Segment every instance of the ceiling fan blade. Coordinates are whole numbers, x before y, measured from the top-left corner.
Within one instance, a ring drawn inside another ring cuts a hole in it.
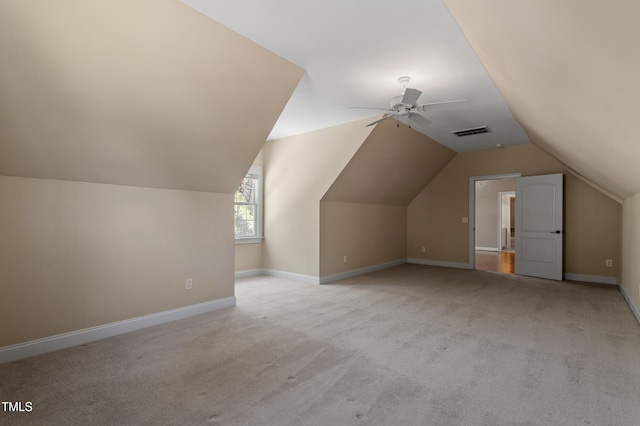
[[[373,110],[388,111],[390,112],[394,110],[392,110],[388,108],[368,107],[359,107],[355,106],[353,107],[349,107],[347,108],[356,109],[366,109]]]
[[[414,105],[422,93],[421,91],[416,89],[406,88],[403,97],[401,101],[402,104],[409,105]]]
[[[432,123],[432,121],[420,114],[414,113],[409,115],[409,119],[417,124],[417,125],[422,126],[426,126]]]
[[[420,111],[424,111],[428,108],[429,109],[436,109],[439,111],[460,108],[457,104],[467,102],[467,99],[457,100],[438,102],[423,104],[418,107]]]
[[[394,117],[394,115],[392,114],[388,115],[386,115],[380,119],[377,120],[373,122],[366,125],[365,127],[368,127],[376,124],[380,122],[389,118]]]

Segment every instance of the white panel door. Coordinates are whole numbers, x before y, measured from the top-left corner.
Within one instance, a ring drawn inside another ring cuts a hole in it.
[[[557,174],[516,178],[516,223],[515,274],[558,280],[562,280],[563,274],[563,174]]]

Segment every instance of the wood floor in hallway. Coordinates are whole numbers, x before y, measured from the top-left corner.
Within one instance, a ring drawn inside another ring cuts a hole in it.
[[[514,273],[514,252],[502,251],[504,252],[479,251],[475,251],[475,259],[476,269],[480,270],[496,272]]]

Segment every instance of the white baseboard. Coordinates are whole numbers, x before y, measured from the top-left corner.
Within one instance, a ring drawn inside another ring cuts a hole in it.
[[[478,251],[485,251],[498,252],[500,251],[499,248],[495,247],[477,247],[476,245],[475,250]]]
[[[463,269],[471,269],[470,264],[466,263],[451,262],[425,259],[411,258],[407,259],[407,263],[424,265],[445,267]]]
[[[639,324],[640,324],[640,310],[634,304],[626,291],[622,285],[620,281],[617,281],[617,286],[620,291],[628,304],[630,307],[635,317]]]
[[[256,276],[261,275],[265,275],[283,278],[315,284],[319,284],[320,282],[319,277],[278,270],[268,269],[254,269],[248,270],[235,272],[235,278],[240,278]]]
[[[269,269],[262,269],[262,274],[272,276],[283,278],[315,284],[320,284],[319,277],[314,276],[295,273],[284,271]]]
[[[320,284],[324,284],[333,282],[372,272],[407,263],[407,259],[398,259],[398,260],[387,262],[382,264],[374,265],[357,269],[335,274],[320,277]]]
[[[566,280],[605,284],[613,285],[617,285],[617,279],[614,277],[599,276],[579,274],[569,273],[564,273],[562,278]]]
[[[235,278],[241,278],[255,276],[262,275],[264,270],[260,269],[251,269],[253,270],[249,270],[239,271],[235,272]]]
[[[0,364],[9,362],[90,342],[138,330],[144,328],[225,308],[235,306],[236,302],[235,296],[224,298],[179,308],[116,322],[66,333],[5,347],[0,348]]]

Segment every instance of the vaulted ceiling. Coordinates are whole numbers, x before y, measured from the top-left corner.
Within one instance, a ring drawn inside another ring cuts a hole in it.
[[[202,0],[181,0],[204,14],[305,69],[306,73],[272,131],[269,138],[274,139],[353,121],[372,116],[377,111],[349,108],[354,106],[388,108],[391,99],[401,93],[402,87],[397,80],[404,75],[412,78],[407,86],[422,91],[418,104],[463,99],[467,101],[447,108],[440,107],[428,108],[425,114],[433,122],[427,126],[411,123],[414,129],[458,152],[494,148],[497,144],[510,145],[528,143],[528,139],[516,121],[441,0],[405,0],[398,2],[383,0],[328,0],[313,2],[293,0],[237,0],[225,2]],[[451,131],[487,125],[493,133],[464,138],[455,137]]]
[[[378,0],[299,2],[292,0],[241,0],[227,2],[158,0],[114,1],[90,4],[81,0],[63,0],[52,2],[0,1],[0,174],[222,192],[232,192],[265,140],[369,117],[372,112],[351,109],[347,106],[385,106],[402,89],[395,80],[402,75],[412,76],[411,85],[423,91],[420,103],[464,98],[468,101],[462,110],[427,111],[434,125],[416,129],[458,152],[531,141],[592,182],[622,199],[640,192],[640,143],[634,129],[640,118],[640,25],[640,2],[633,0],[526,0],[515,2],[507,0],[409,0],[401,3]],[[494,132],[456,140],[450,131],[487,124]]]
[[[80,0],[62,0],[54,2],[31,2],[9,0],[0,2],[0,174],[5,175],[228,193],[233,193],[259,151],[303,73],[303,69],[174,0],[150,0],[91,2]],[[260,106],[258,114],[248,114],[246,107],[248,98]]]
[[[401,3],[378,0],[366,0],[301,3],[294,0],[240,0],[222,3],[203,0],[182,0],[202,12],[304,68],[306,73],[271,134],[273,138],[365,117],[367,112],[348,109],[351,105],[386,106],[388,99],[398,94],[397,77],[404,74],[412,76],[411,86],[424,91],[420,102],[465,98],[469,101],[463,110],[428,112],[434,124],[418,130],[458,152],[490,148],[499,143],[514,144],[532,142],[559,159],[578,174],[621,199],[640,192],[640,169],[635,166],[640,150],[635,127],[640,118],[640,25],[640,2],[633,0],[602,1],[598,0],[486,0],[411,0]],[[462,128],[487,124],[493,133],[457,139],[449,132]]]
[[[499,0],[445,0],[446,4],[516,118],[532,142],[587,178],[623,199],[640,191],[640,139],[636,131],[640,119],[640,2],[633,0],[602,1],[596,0],[525,0],[521,1]]]

